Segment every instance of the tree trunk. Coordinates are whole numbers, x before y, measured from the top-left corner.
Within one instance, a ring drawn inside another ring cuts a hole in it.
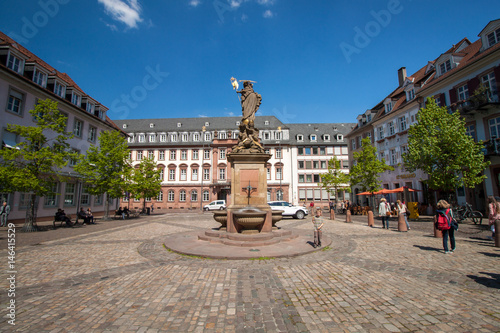
[[[108,220],[110,219],[109,216],[109,197],[107,192],[105,195],[106,196],[105,203],[105,210],[103,218],[104,220]]]
[[[23,232],[31,232],[38,231],[38,228],[36,224],[37,209],[38,203],[38,198],[36,194],[33,193],[29,195],[29,200],[27,209],[26,214],[25,222],[21,230]]]

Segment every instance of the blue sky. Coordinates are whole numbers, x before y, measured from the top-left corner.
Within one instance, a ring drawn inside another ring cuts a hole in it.
[[[263,96],[260,115],[274,115],[286,123],[327,122],[355,122],[357,115],[376,105],[397,86],[397,70],[404,65],[410,75],[466,36],[473,42],[489,21],[500,18],[500,2],[496,0],[465,1],[367,0],[342,1],[240,0],[22,0],[0,0],[0,30],[12,37],[59,71],[68,73],[85,92],[109,108],[110,119],[164,118],[177,117],[236,116],[242,114],[239,102],[230,82],[231,77],[257,81],[253,88]]]

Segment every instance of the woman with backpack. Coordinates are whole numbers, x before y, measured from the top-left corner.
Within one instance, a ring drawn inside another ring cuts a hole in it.
[[[452,226],[453,213],[448,202],[442,199],[438,201],[436,214],[434,219],[436,228],[442,231],[443,239],[443,246],[445,254],[449,254],[453,253],[456,247],[454,233],[455,230]],[[450,240],[451,250],[448,249],[448,236]]]
[[[492,233],[492,240],[494,240],[495,234],[495,222],[496,220],[500,220],[500,203],[496,201],[496,199],[492,196],[488,196],[489,208],[489,223]]]
[[[379,216],[380,216],[382,220],[383,228],[389,229],[389,220],[391,212],[391,210],[390,206],[387,202],[385,198],[381,198],[380,200],[379,209]]]

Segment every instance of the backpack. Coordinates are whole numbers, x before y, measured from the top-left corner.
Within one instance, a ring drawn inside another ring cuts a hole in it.
[[[445,210],[447,211],[441,210],[437,210],[436,213],[436,228],[439,230],[449,230],[451,227],[451,218],[449,215],[450,209]]]

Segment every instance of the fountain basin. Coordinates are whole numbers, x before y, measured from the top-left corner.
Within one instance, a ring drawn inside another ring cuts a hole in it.
[[[224,211],[215,211],[213,214],[213,216],[214,220],[221,224],[221,228],[226,228],[227,226],[227,211],[223,210]]]
[[[266,218],[267,212],[253,207],[248,207],[250,208],[245,208],[233,211],[233,216],[234,222],[242,227],[242,233],[259,233],[258,227],[264,223]]]

